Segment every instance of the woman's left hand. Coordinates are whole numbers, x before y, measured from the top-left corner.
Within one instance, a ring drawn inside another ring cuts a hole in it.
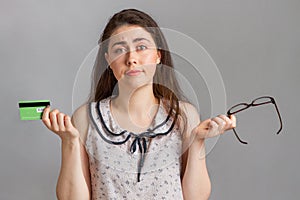
[[[229,117],[228,117],[224,115],[219,115],[216,117],[205,120],[201,122],[192,130],[192,134],[195,138],[203,140],[203,139],[208,138],[214,137],[222,134],[226,131],[236,127],[236,119],[234,115],[232,115]]]

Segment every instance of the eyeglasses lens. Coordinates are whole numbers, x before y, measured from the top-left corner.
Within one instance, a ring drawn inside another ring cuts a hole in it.
[[[243,110],[249,107],[248,106],[247,104],[239,104],[235,106],[230,109],[230,113],[234,114]]]
[[[253,101],[252,105],[254,106],[270,103],[272,103],[271,99],[268,97],[261,97],[263,98],[259,98]]]

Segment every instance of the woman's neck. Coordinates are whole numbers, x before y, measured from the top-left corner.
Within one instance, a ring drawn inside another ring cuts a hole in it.
[[[154,97],[153,91],[152,84],[148,84],[150,85],[143,86],[133,91],[128,92],[130,91],[119,90],[119,95],[114,99],[112,101],[113,108],[122,113],[129,114],[130,116],[139,117],[145,117],[145,115],[150,116],[148,115],[153,115],[157,109],[157,105],[159,104],[159,100]]]

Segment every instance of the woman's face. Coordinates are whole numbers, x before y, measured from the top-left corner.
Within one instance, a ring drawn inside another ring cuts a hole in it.
[[[151,34],[141,27],[133,25],[125,25],[116,29],[113,33],[109,40],[108,45],[108,50],[105,57],[111,68],[119,84],[125,84],[128,86],[139,87],[146,84],[152,83],[153,78],[156,68],[156,64],[160,63],[161,55],[156,46]]]

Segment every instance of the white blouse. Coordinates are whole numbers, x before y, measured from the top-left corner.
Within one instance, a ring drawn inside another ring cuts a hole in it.
[[[155,199],[167,199],[178,200],[183,199],[180,175],[181,166],[182,142],[181,134],[178,127],[172,123],[173,121],[170,117],[168,120],[168,113],[164,108],[161,102],[157,113],[147,133],[133,133],[123,130],[114,120],[110,111],[110,105],[111,97],[99,101],[99,103],[93,102],[89,104],[90,123],[86,140],[85,145],[89,158],[89,165],[91,177],[92,195],[92,200],[113,200],[128,199],[132,200],[139,199],[150,200]]]

